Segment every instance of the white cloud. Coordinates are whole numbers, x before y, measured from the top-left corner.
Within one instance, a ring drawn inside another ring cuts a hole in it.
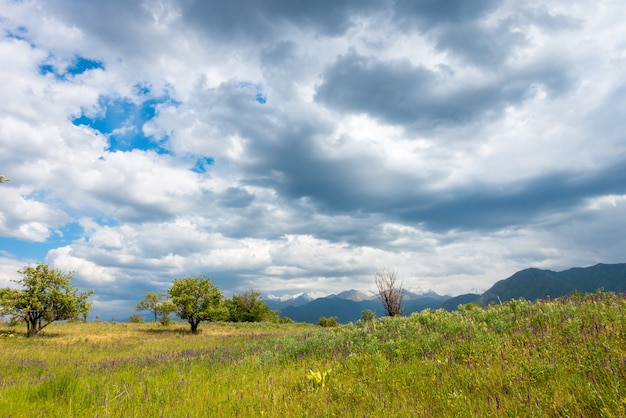
[[[48,253],[47,262],[55,268],[68,272],[73,272],[80,278],[83,283],[92,284],[92,283],[103,284],[115,282],[115,269],[100,266],[90,261],[74,256],[73,250],[70,246],[55,248]]]
[[[0,287],[15,287],[15,283],[12,282],[21,278],[21,276],[18,272],[18,270],[21,270],[25,265],[22,260],[19,260],[12,257],[8,257],[3,250],[0,254]]]
[[[3,190],[2,196],[3,198],[0,202],[0,235],[25,240],[39,242],[43,242],[50,236],[50,228],[54,228],[67,222],[69,218],[67,214],[60,210],[47,204],[34,199],[25,198],[16,190],[12,188],[6,188],[9,190]]]

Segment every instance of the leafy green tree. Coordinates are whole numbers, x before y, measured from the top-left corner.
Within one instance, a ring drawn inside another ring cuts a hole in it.
[[[173,283],[168,291],[171,301],[176,307],[176,313],[182,319],[187,320],[191,327],[191,333],[198,333],[198,326],[201,321],[215,321],[228,319],[228,309],[224,306],[223,299],[223,295],[220,289],[211,282],[210,278],[206,278],[203,276],[195,278],[186,277],[173,280]]]
[[[276,322],[278,319],[278,314],[267,306],[263,300],[260,293],[252,290],[242,293],[233,295],[233,297],[224,301],[229,311],[229,320],[235,322]]]
[[[0,175],[0,183],[2,183],[8,181],[10,181],[8,180],[10,179],[5,176],[1,174]]]
[[[22,287],[19,289],[5,288],[0,289],[0,304],[3,313],[11,315],[15,318],[25,320],[27,327],[27,336],[35,336],[45,327],[56,320],[74,320],[87,316],[91,306],[86,300],[93,294],[92,290],[85,292],[79,292],[76,286],[71,283],[73,273],[65,273],[55,269],[50,269],[47,264],[39,263],[36,267],[28,266],[18,272],[24,276],[20,279],[13,281]]]
[[[150,311],[154,316],[154,322],[158,321],[158,317],[160,310],[160,305],[162,300],[165,296],[165,294],[161,293],[147,292],[144,299],[139,302],[136,306],[136,311]]]

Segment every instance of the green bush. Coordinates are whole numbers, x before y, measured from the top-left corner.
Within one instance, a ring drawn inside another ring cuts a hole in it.
[[[319,322],[318,320],[318,325],[322,327],[335,327],[339,325],[337,321],[337,317],[332,317],[328,318],[324,317],[320,317]]]
[[[360,319],[367,323],[373,321],[376,317],[376,316],[375,312],[369,309],[366,309],[361,312],[361,316]]]
[[[276,322],[278,319],[278,314],[267,306],[262,299],[261,294],[253,290],[233,295],[232,298],[226,300],[225,304],[229,312],[229,320],[233,322]]]
[[[159,316],[159,320],[160,324],[164,326],[168,326],[173,322],[168,312],[162,312]]]
[[[128,321],[130,323],[143,323],[144,321],[143,317],[140,315],[135,313],[130,315]]]

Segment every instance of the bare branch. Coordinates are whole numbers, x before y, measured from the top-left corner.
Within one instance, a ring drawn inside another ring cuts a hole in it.
[[[378,292],[378,297],[383,304],[384,308],[389,316],[397,316],[403,314],[402,304],[403,294],[402,283],[398,281],[397,274],[395,270],[389,267],[385,267],[374,273],[374,279]]]

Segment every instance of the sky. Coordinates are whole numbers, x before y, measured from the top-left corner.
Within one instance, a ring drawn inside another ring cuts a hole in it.
[[[80,290],[94,289],[92,313],[104,318],[127,316],[148,291],[165,292],[174,278],[207,276],[227,295],[252,289],[276,296],[308,292],[323,295],[350,289],[374,292],[373,272],[393,267],[405,288],[453,295],[482,290],[522,269],[532,267],[556,270],[626,261],[626,24],[626,6],[623,1],[378,0],[312,1],[266,0],[148,0],[142,1],[0,0],[0,172],[11,180],[0,184],[0,286],[12,286],[20,268],[42,262],[73,275]]]

